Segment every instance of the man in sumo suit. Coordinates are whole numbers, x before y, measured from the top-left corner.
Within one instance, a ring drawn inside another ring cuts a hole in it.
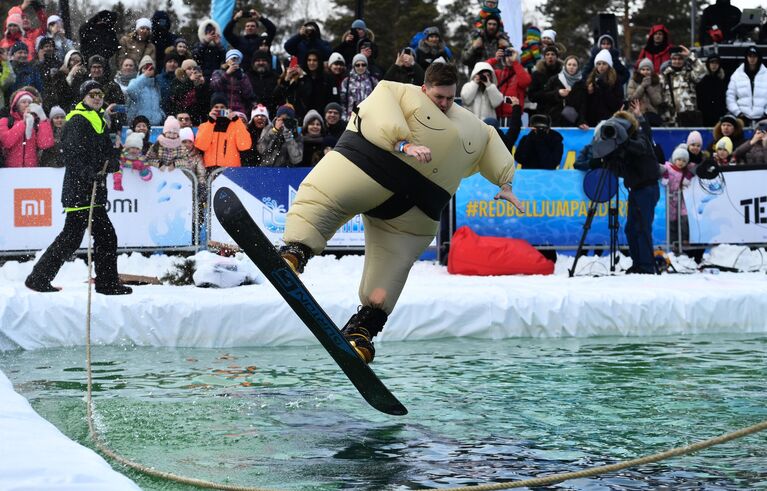
[[[297,273],[301,273],[309,258],[324,251],[327,242],[341,226],[357,214],[362,213],[365,233],[365,262],[359,293],[361,305],[341,331],[344,336],[368,364],[373,360],[375,352],[372,340],[382,329],[400,294],[413,264],[431,242],[437,232],[441,210],[456,191],[461,179],[479,171],[485,178],[501,187],[495,199],[504,198],[521,209],[521,203],[512,192],[511,183],[515,168],[511,155],[494,128],[485,124],[469,111],[453,104],[456,91],[457,71],[453,64],[434,63],[427,69],[423,86],[384,81],[356,108],[345,131],[332,151],[325,156],[302,182],[287,215],[283,246],[279,252]]]

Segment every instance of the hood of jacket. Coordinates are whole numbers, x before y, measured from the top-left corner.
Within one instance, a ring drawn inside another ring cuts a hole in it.
[[[205,43],[205,31],[208,25],[212,25],[219,36],[221,36],[221,30],[219,24],[215,21],[211,19],[205,19],[200,22],[197,32],[198,38],[201,43]]]
[[[491,73],[492,81],[493,84],[497,85],[498,81],[495,72],[493,68],[489,63],[485,62],[477,62],[472,70],[470,78],[472,78],[481,71],[486,70]]]

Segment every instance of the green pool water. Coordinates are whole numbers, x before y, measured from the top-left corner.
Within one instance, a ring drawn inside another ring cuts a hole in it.
[[[767,335],[723,335],[715,336],[481,341],[466,339],[379,344],[375,370],[411,412],[405,417],[386,416],[368,407],[320,347],[209,349],[94,346],[96,407],[99,427],[113,448],[128,457],[163,470],[199,478],[245,485],[296,490],[405,490],[512,481],[628,459],[701,440],[767,419]],[[708,490],[767,489],[767,435],[759,434],[688,456],[633,470],[559,484],[558,489],[601,490],[661,489]],[[0,352],[0,367],[38,412],[70,437],[89,446],[84,415],[84,348]],[[147,490],[188,489],[117,467]]]

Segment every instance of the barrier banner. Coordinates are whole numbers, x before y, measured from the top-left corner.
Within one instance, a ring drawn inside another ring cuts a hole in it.
[[[456,214],[456,228],[466,225],[480,235],[525,239],[533,245],[542,246],[574,247],[578,245],[588,213],[589,200],[583,191],[582,183],[586,173],[579,171],[518,170],[514,178],[514,192],[524,203],[524,211],[520,211],[505,200],[493,200],[499,188],[478,174],[462,181],[455,196]],[[586,239],[586,245],[609,245],[608,203],[598,205],[596,214]],[[666,203],[665,188],[661,185],[661,196],[655,211],[655,219],[653,225],[653,242],[657,245],[666,244]],[[619,220],[621,227],[618,237],[621,245],[627,244],[624,231],[627,208],[627,190],[623,187],[621,179],[620,192]]]
[[[258,168],[227,168],[212,181],[210,197],[212,198],[220,187],[228,187],[233,190],[249,211],[254,220],[274,244],[280,243],[284,231],[286,214],[295,198],[298,187],[312,168],[289,168],[262,167]],[[339,229],[328,243],[328,247],[343,247],[364,248],[363,224],[361,215],[357,215]],[[211,213],[208,240],[231,244],[234,242],[221,225],[214,213]]]
[[[119,248],[184,247],[192,246],[193,202],[193,183],[181,169],[164,173],[153,167],[153,178],[144,182],[136,171],[125,171],[123,177],[123,191],[114,191],[112,175],[107,176],[108,196],[107,211],[115,227]],[[0,168],[0,251],[31,251],[46,248],[62,230],[65,218],[61,201],[61,194],[64,169],[48,168]],[[80,246],[87,247],[87,235]]]
[[[725,180],[702,181],[697,177],[692,180],[691,184],[683,193],[688,217],[690,242],[697,244],[730,244],[767,243],[767,192],[764,184],[767,180],[767,170],[739,170],[735,169],[721,173]]]

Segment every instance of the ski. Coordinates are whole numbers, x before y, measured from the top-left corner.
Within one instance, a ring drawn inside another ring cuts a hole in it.
[[[394,415],[405,415],[408,411],[397,399],[361,358],[341,334],[338,328],[312,296],[298,277],[277,252],[274,246],[251,217],[240,200],[231,189],[223,187],[216,192],[213,202],[213,209],[223,227],[246,254],[256,265],[315,336],[343,371],[365,400],[374,408],[384,413]]]

